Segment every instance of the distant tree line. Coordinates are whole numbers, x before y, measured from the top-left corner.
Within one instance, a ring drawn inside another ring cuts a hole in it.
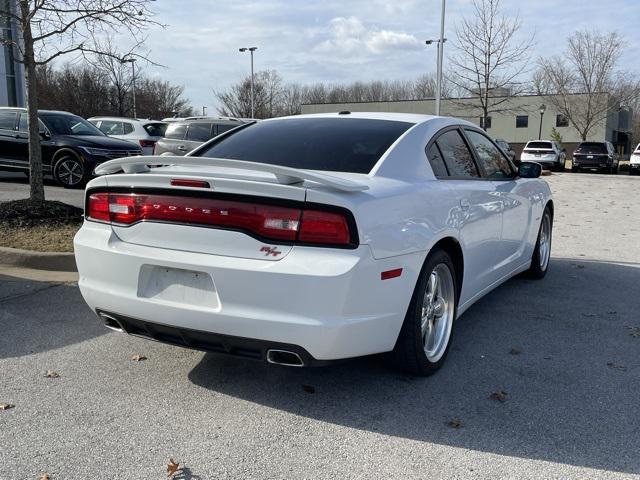
[[[131,69],[130,65],[106,61],[112,68],[106,68],[98,64],[84,63],[80,65],[66,64],[58,68],[50,64],[40,66],[36,71],[36,76],[39,99],[39,108],[69,111],[85,118],[101,115],[133,117],[133,103]],[[184,87],[162,80],[149,78],[143,73],[136,72],[135,86],[136,112],[139,118],[159,119],[170,116],[189,116],[195,112],[184,95]]]
[[[332,84],[320,83],[305,85],[294,83],[286,83],[276,70],[257,71],[254,78],[255,118],[269,118],[279,116],[300,114],[302,104],[319,103],[367,102],[406,100],[430,98],[434,96],[436,83],[433,75],[424,75],[414,80],[377,80],[365,82],[359,81],[351,83],[336,83]],[[213,92],[220,105],[219,114],[237,117],[251,117],[251,78],[247,76],[224,91]],[[451,95],[449,84],[445,82],[444,91],[445,96]]]

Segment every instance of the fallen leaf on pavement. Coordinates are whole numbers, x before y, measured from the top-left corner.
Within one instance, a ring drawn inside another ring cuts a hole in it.
[[[629,335],[635,338],[640,338],[640,327],[627,327],[630,331]]]
[[[463,425],[462,421],[460,419],[456,418],[453,419],[447,422],[447,425],[452,428],[457,429],[461,428]]]
[[[316,391],[314,387],[310,385],[302,385],[303,391],[307,393],[312,394]]]
[[[508,394],[507,392],[500,390],[502,391],[497,391],[492,393],[489,397],[490,399],[501,402],[505,402]]]
[[[58,373],[52,370],[47,370],[45,377],[50,378],[59,378],[60,376]]]
[[[15,407],[15,405],[11,404],[0,403],[0,410],[7,410]]]
[[[138,362],[142,361],[147,360],[147,357],[142,355],[133,355],[131,358],[132,361]]]
[[[511,349],[509,353],[512,355],[517,355],[521,353],[521,349],[515,348],[516,347],[512,348]]]
[[[170,477],[176,473],[179,467],[179,463],[174,461],[175,460],[171,459],[167,465],[167,476]]]
[[[46,473],[41,475],[36,479],[39,480],[50,480],[50,476]]]
[[[626,366],[620,364],[612,363],[614,362],[610,362],[606,364],[609,368],[616,369],[623,371],[626,371]]]

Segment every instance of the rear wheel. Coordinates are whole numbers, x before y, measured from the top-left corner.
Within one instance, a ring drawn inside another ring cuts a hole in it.
[[[84,186],[87,180],[88,174],[83,163],[73,154],[69,153],[61,156],[56,162],[53,170],[53,174],[55,181],[65,188],[79,188]]]
[[[399,367],[415,375],[426,376],[433,374],[442,366],[448,353],[457,307],[456,273],[452,258],[443,250],[438,249],[430,253],[422,270],[394,350],[394,356]]]
[[[550,258],[552,235],[552,216],[549,208],[547,207],[544,212],[543,215],[535,248],[532,257],[531,266],[527,272],[528,276],[535,279],[540,279],[544,277],[548,270]]]

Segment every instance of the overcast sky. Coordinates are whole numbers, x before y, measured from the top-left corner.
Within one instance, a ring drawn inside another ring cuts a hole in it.
[[[222,1],[200,0],[163,0],[152,5],[160,22],[167,25],[166,29],[151,29],[147,43],[152,59],[168,68],[147,68],[147,73],[185,86],[185,93],[196,109],[206,105],[213,114],[217,104],[212,90],[223,90],[249,72],[249,55],[238,53],[238,47],[256,45],[255,70],[276,69],[286,81],[303,83],[364,81],[376,79],[413,79],[423,73],[435,71],[435,46],[425,47],[424,39],[438,37],[441,0],[242,0]],[[522,36],[535,35],[535,44],[531,53],[532,62],[539,56],[560,53],[569,34],[578,29],[617,30],[624,35],[628,45],[623,57],[624,68],[640,75],[638,56],[640,49],[640,0],[503,0],[503,9],[506,15],[519,15],[523,22]],[[461,17],[470,14],[470,0],[448,0],[445,36],[455,41],[455,25]]]

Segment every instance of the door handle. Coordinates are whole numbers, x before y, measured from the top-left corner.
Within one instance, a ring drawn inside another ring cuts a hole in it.
[[[188,149],[185,146],[181,145],[177,147],[177,150],[181,151],[185,151]]]
[[[470,206],[470,203],[468,199],[461,199],[460,202],[460,206],[463,211],[469,210]]]

